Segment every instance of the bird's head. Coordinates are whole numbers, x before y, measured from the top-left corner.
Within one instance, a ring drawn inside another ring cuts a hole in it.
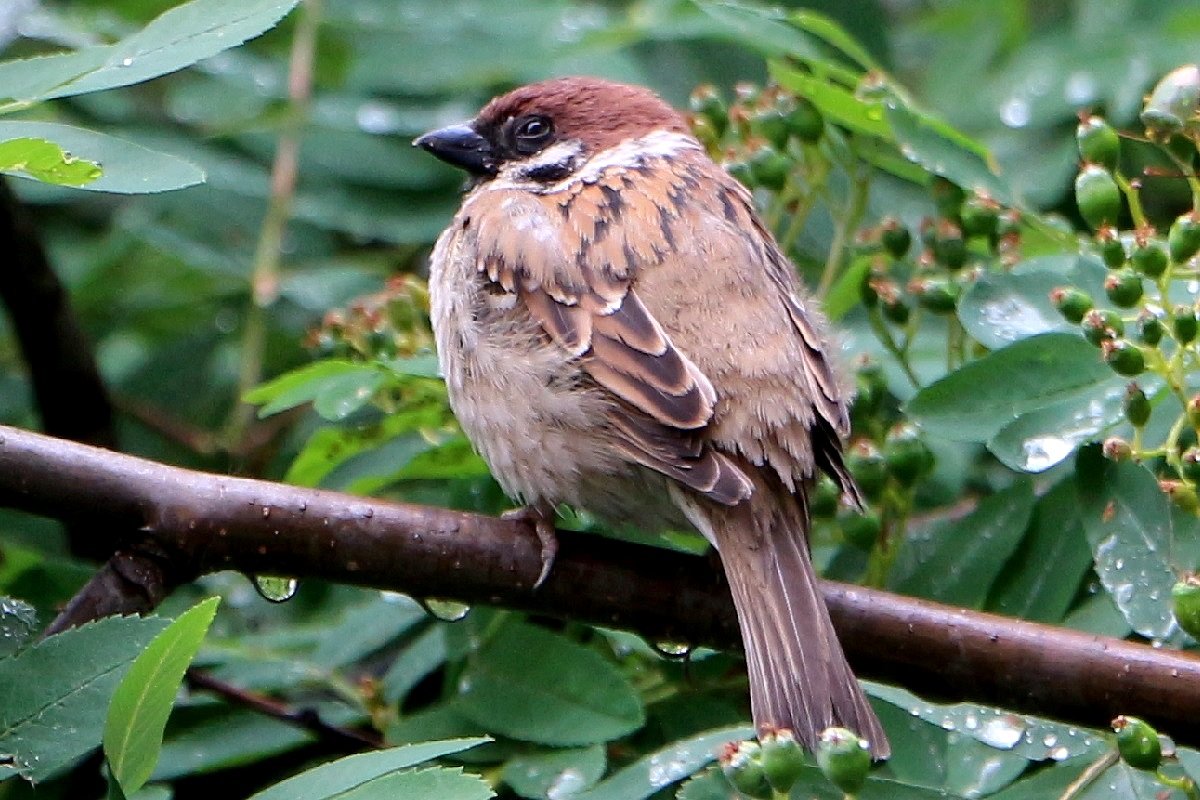
[[[587,77],[566,77],[524,86],[491,100],[472,121],[431,131],[415,140],[414,144],[483,181],[501,177],[518,184],[557,184],[584,169],[594,157],[611,151],[626,142],[650,142],[657,133],[672,139],[690,136],[684,118],[649,89]]]

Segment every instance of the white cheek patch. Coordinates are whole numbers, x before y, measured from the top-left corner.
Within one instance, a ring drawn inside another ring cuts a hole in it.
[[[514,183],[536,181],[538,176],[552,173],[567,174],[573,173],[583,149],[582,143],[578,140],[565,140],[552,145],[529,159],[516,163],[502,171],[500,176]]]

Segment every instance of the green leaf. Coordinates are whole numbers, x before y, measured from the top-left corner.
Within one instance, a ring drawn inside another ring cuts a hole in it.
[[[440,625],[431,625],[407,643],[380,681],[381,695],[388,704],[400,703],[420,681],[447,661],[448,652],[444,628]]]
[[[933,599],[947,604],[972,608],[981,608],[990,588],[1024,536],[1036,500],[1029,482],[1021,480],[1010,488],[985,498],[970,515],[942,523],[922,531],[912,533],[902,542],[889,582],[890,587],[903,593]]]
[[[791,68],[782,63],[773,61],[769,65],[770,74],[780,85],[811,101],[828,120],[844,126],[852,131],[891,141],[895,139],[882,102],[874,100],[869,101],[860,99],[851,92],[827,81]]]
[[[262,405],[259,412],[260,419],[312,401],[326,419],[336,420],[343,418],[365,404],[386,379],[386,375],[377,364],[330,359],[312,363],[278,377],[247,392],[244,397],[245,402]]]
[[[960,186],[969,193],[973,191],[983,193],[1003,203],[1011,203],[1013,199],[1010,191],[997,174],[989,156],[982,147],[947,124],[929,115],[916,111],[894,99],[886,105],[886,119],[902,154],[932,173],[946,178]]]
[[[18,772],[32,781],[44,781],[100,743],[109,699],[129,663],[167,623],[159,618],[111,617],[54,635],[16,654],[0,660],[0,752],[10,757]]]
[[[1076,463],[1081,520],[1092,550],[1095,570],[1102,584],[1134,631],[1148,638],[1162,640],[1178,631],[1171,606],[1171,588],[1179,575],[1195,567],[1187,555],[1194,550],[1197,533],[1197,519],[1173,513],[1171,502],[1160,489],[1155,475],[1143,466],[1129,462],[1115,463],[1103,458],[1096,446],[1082,450]]]
[[[858,66],[867,71],[882,71],[881,67],[858,41],[833,20],[821,13],[809,10],[792,12],[789,19],[796,27],[817,37],[835,48],[856,62]]]
[[[1079,800],[1159,800],[1174,793],[1164,789],[1163,784],[1156,780],[1154,773],[1134,768],[1123,761],[1118,762],[1098,776],[1082,791],[1075,796]]]
[[[501,776],[502,780],[519,796],[533,800],[540,800],[547,797],[566,797],[574,795],[594,785],[604,773],[607,761],[604,745],[597,744],[587,748],[544,751],[518,755],[505,763]]]
[[[336,796],[337,800],[396,800],[403,798],[438,800],[486,800],[494,796],[488,784],[477,775],[464,774],[461,768],[439,768],[409,770],[377,778]]]
[[[736,726],[706,732],[697,736],[675,742],[620,770],[591,789],[572,796],[572,800],[643,800],[664,788],[682,780],[716,759],[720,747],[729,742],[747,739],[755,735],[752,726]]]
[[[31,178],[52,184],[78,187],[95,180],[103,173],[98,163],[74,157],[52,142],[35,138],[18,138],[0,142],[0,172]]]
[[[836,322],[860,303],[862,295],[862,287],[871,267],[871,259],[867,257],[859,257],[854,260],[833,285],[823,301],[823,306],[828,319]]]
[[[23,169],[8,169],[0,165],[0,170],[22,177],[30,177],[92,191],[132,194],[161,192],[198,184],[204,181],[204,172],[194,165],[174,156],[148,149],[132,142],[102,133],[57,123],[26,121],[0,121],[0,140],[42,140],[53,143],[63,152],[64,166],[68,176],[79,177],[76,172],[89,172],[89,179],[73,183],[50,179],[59,171],[52,165],[36,173]],[[5,160],[0,151],[0,163]],[[38,158],[46,159],[43,152]],[[102,172],[91,175],[97,169]]]
[[[173,714],[152,779],[159,781],[206,773],[252,763],[298,748],[315,740],[315,733],[249,709],[234,709],[215,705],[210,707],[177,709]]]
[[[466,750],[489,741],[486,736],[439,741],[424,742],[345,757],[314,768],[272,786],[252,796],[251,800],[321,800],[338,796],[340,800],[344,800],[342,793],[349,792],[381,777],[432,759]],[[393,793],[386,797],[440,797],[440,795],[420,795]]]
[[[1084,411],[1094,399],[1112,390],[1115,375],[1101,360],[1096,349],[1078,335],[1051,333],[1026,338],[970,363],[919,391],[907,406],[907,412],[921,427],[934,434],[961,441],[986,442],[1007,425],[1024,415],[1060,403],[1073,401]],[[1067,448],[1057,459],[1065,458],[1071,451]]]
[[[1000,349],[1020,339],[1049,332],[1073,332],[1077,328],[1066,321],[1054,306],[1049,297],[1051,290],[1067,282],[1062,274],[1047,270],[1014,270],[1010,272],[984,272],[967,289],[958,305],[958,316],[967,332],[977,341],[991,349]]]
[[[488,730],[515,739],[559,746],[583,745],[609,741],[637,730],[646,720],[640,697],[623,674],[611,661],[563,636],[531,625],[510,621],[485,643],[460,677],[460,713]]]
[[[11,102],[27,105],[46,99],[70,96],[134,84],[178,70],[256,37],[272,27],[297,4],[298,0],[194,0],[167,11],[139,31],[114,44],[94,47],[60,55],[0,63],[0,93]]]
[[[1075,487],[1072,481],[1064,479],[1038,499],[1028,531],[1019,548],[1005,566],[988,597],[987,610],[1029,620],[1051,623],[1060,623],[1076,597],[1079,587],[1092,562],[1091,553],[1081,525]]]
[[[1032,761],[1054,760],[1061,761],[1083,755],[1095,755],[1109,746],[1104,734],[1026,715],[1019,715],[997,708],[968,703],[942,704],[928,702],[902,688],[867,682],[865,686],[868,694],[943,730],[968,736],[995,749],[1011,753]]]
[[[23,646],[32,636],[38,628],[37,613],[35,608],[22,600],[10,597],[0,596],[0,658],[8,657]],[[4,553],[7,557],[7,546]]]
[[[163,732],[184,674],[199,648],[215,615],[220,598],[213,597],[187,610],[161,632],[135,660],[112,696],[103,737],[104,750],[110,769],[125,793],[131,795],[143,786],[152,773],[161,748]]]

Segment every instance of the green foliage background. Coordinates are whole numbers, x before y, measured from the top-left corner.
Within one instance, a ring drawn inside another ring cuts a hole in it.
[[[456,208],[461,176],[408,146],[425,129],[466,118],[496,91],[542,77],[582,72],[651,85],[682,107],[695,85],[776,82],[820,109],[827,124],[820,142],[783,144],[788,179],[778,186],[754,172],[759,130],[731,128],[712,149],[756,184],[763,209],[842,332],[846,362],[860,383],[853,465],[875,487],[868,525],[826,508],[812,544],[825,573],[959,605],[1180,648],[1196,645],[1172,616],[1171,587],[1200,557],[1200,522],[1155,483],[1181,466],[1178,451],[1142,464],[1104,462],[1091,444],[1113,435],[1140,442],[1122,412],[1125,384],[1047,298],[1057,285],[1083,287],[1103,306],[1105,268],[1070,191],[1079,161],[1073,134],[1078,110],[1091,109],[1139,137],[1143,95],[1163,73],[1194,58],[1200,43],[1200,2],[1124,0],[793,3],[799,15],[707,0],[642,2],[357,0],[293,3],[205,1],[183,40],[186,13],[154,22],[169,0],[18,1],[0,9],[0,56],[11,60],[72,49],[71,64],[0,65],[0,166],[17,192],[35,211],[39,229],[89,335],[116,401],[123,448],[162,461],[495,514],[508,506],[450,417],[430,354],[421,277],[430,244]],[[224,599],[195,662],[227,682],[312,708],[331,724],[371,726],[401,748],[272,790],[265,788],[335,754],[303,730],[196,693],[176,701],[149,784],[130,797],[273,796],[347,797],[726,798],[734,791],[710,765],[718,743],[748,735],[745,684],[735,656],[698,650],[685,663],[667,652],[678,647],[579,624],[555,625],[492,609],[456,609],[348,587],[306,583],[287,604],[267,604],[242,575],[216,575],[174,596],[160,613],[173,618],[212,593]],[[109,699],[130,662],[168,707],[179,677],[159,665],[188,659],[169,643],[205,635],[191,620],[106,620],[33,646],[28,642],[90,574],[55,524],[0,509],[0,596],[0,706],[0,798],[75,797],[101,770],[83,756],[101,741]],[[1055,797],[1113,745],[1103,734],[981,707],[933,705],[893,687],[870,687],[897,751],[860,797]],[[1020,216],[1006,219],[1013,235],[968,238],[965,271],[946,268],[942,233],[921,233],[924,217],[947,217],[942,179],[986,194]],[[1139,380],[1155,405],[1145,438],[1182,450],[1195,441],[1172,427],[1196,386],[1193,355]],[[0,316],[0,423],[37,427],[28,380],[7,321]],[[1118,761],[1077,797],[1155,797],[1169,786]],[[1189,185],[1178,177],[1147,182],[1139,198],[1160,231],[1193,203]],[[271,203],[270,173],[279,141],[298,141],[298,184],[288,204]],[[295,40],[316,35],[311,100],[288,99],[287,73]],[[575,527],[698,552],[704,544],[688,533],[608,532],[581,514]],[[878,223],[890,215],[920,241],[898,260],[881,255]],[[1125,143],[1124,174],[1173,166],[1155,147]],[[908,311],[881,311],[863,285],[890,275]],[[906,479],[884,457],[912,444],[934,459]],[[791,796],[839,797],[813,767]],[[1195,289],[1160,285],[1162,304],[1194,302]],[[1168,779],[1200,765],[1197,754],[1183,749]],[[144,762],[148,754],[108,751],[110,763]],[[935,308],[930,285],[952,292],[950,307]],[[117,699],[107,724],[136,713]]]

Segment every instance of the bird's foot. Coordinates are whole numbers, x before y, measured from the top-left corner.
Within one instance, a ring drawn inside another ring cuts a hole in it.
[[[553,510],[540,505],[530,505],[507,511],[502,514],[502,519],[532,523],[539,542],[541,559],[541,570],[532,588],[536,590],[542,585],[549,575],[557,554],[558,542],[554,523],[555,515]]]

